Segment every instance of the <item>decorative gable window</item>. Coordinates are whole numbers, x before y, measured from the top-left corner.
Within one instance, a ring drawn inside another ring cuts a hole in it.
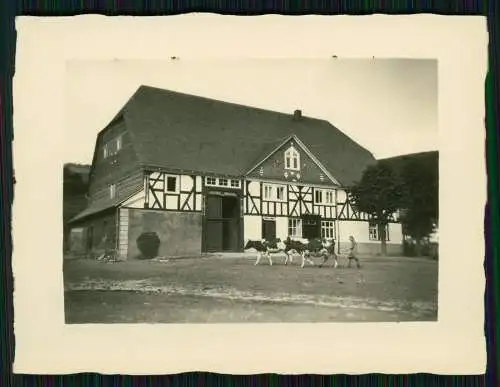
[[[114,199],[116,196],[116,186],[115,184],[111,184],[109,187],[109,194],[111,199]]]
[[[176,193],[177,191],[177,176],[166,176],[166,192]]]
[[[378,231],[378,226],[376,223],[370,222],[369,225],[369,240],[375,241],[379,241],[380,240],[379,229]],[[385,232],[386,234],[386,241],[389,241],[389,231],[388,226],[387,224]]]
[[[293,145],[292,145],[286,150],[285,155],[285,169],[300,171],[300,155],[299,153]]]

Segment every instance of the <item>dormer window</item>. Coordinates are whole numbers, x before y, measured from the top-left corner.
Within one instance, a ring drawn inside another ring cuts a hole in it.
[[[299,169],[300,171],[300,155],[293,145],[285,152],[285,169],[294,170],[298,171]]]

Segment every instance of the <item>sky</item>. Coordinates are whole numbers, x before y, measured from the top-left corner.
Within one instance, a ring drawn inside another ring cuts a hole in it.
[[[110,61],[69,61],[66,66],[66,103],[65,162],[91,163],[97,133],[104,128],[141,84],[292,114],[298,108],[304,116],[325,119],[368,150],[377,158],[382,158],[437,149],[438,135],[438,114],[437,61],[421,59],[342,59],[336,58],[314,59],[178,59],[165,61],[114,60]]]

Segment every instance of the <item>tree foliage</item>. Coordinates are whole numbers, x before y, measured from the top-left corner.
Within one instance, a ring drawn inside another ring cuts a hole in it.
[[[438,224],[439,208],[439,187],[438,164],[438,157],[437,153],[429,153],[417,158],[410,159],[403,165],[401,173],[402,180],[404,184],[404,199],[402,205],[404,210],[401,218],[405,234],[410,236],[418,241],[430,235]]]
[[[400,208],[403,198],[403,189],[401,181],[398,175],[389,164],[382,163],[378,163],[366,168],[360,181],[349,189],[350,200],[355,210],[366,213],[370,216],[372,222],[377,224],[382,247],[382,254],[386,255],[386,228],[392,214]]]
[[[385,232],[390,216],[397,211],[400,211],[403,229],[405,234],[415,239],[418,243],[432,233],[438,224],[439,210],[439,187],[438,152],[426,152],[382,160],[366,169],[360,182],[350,189],[350,199],[356,210],[367,213],[374,223],[378,224],[379,234],[382,244],[382,252],[384,255],[386,250],[385,241]]]

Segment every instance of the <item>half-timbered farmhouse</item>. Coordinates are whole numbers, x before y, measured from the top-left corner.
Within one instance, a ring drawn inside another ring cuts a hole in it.
[[[378,252],[380,247],[376,227],[369,222],[368,217],[355,211],[349,203],[346,188],[360,178],[365,167],[376,161],[371,153],[359,145],[327,121],[303,116],[300,110],[286,114],[145,86],[141,86],[107,126],[98,134],[90,173],[87,208],[72,220],[72,227],[87,235],[85,248],[89,251],[101,248],[103,243],[116,247],[123,258],[135,258],[139,253],[135,240],[144,232],[156,232],[161,241],[159,255],[164,256],[191,256],[204,252],[243,251],[246,240],[263,238],[318,237],[335,238],[341,247],[351,234],[358,240],[360,252]],[[388,225],[388,251],[400,252],[402,240],[400,223],[395,222]]]

